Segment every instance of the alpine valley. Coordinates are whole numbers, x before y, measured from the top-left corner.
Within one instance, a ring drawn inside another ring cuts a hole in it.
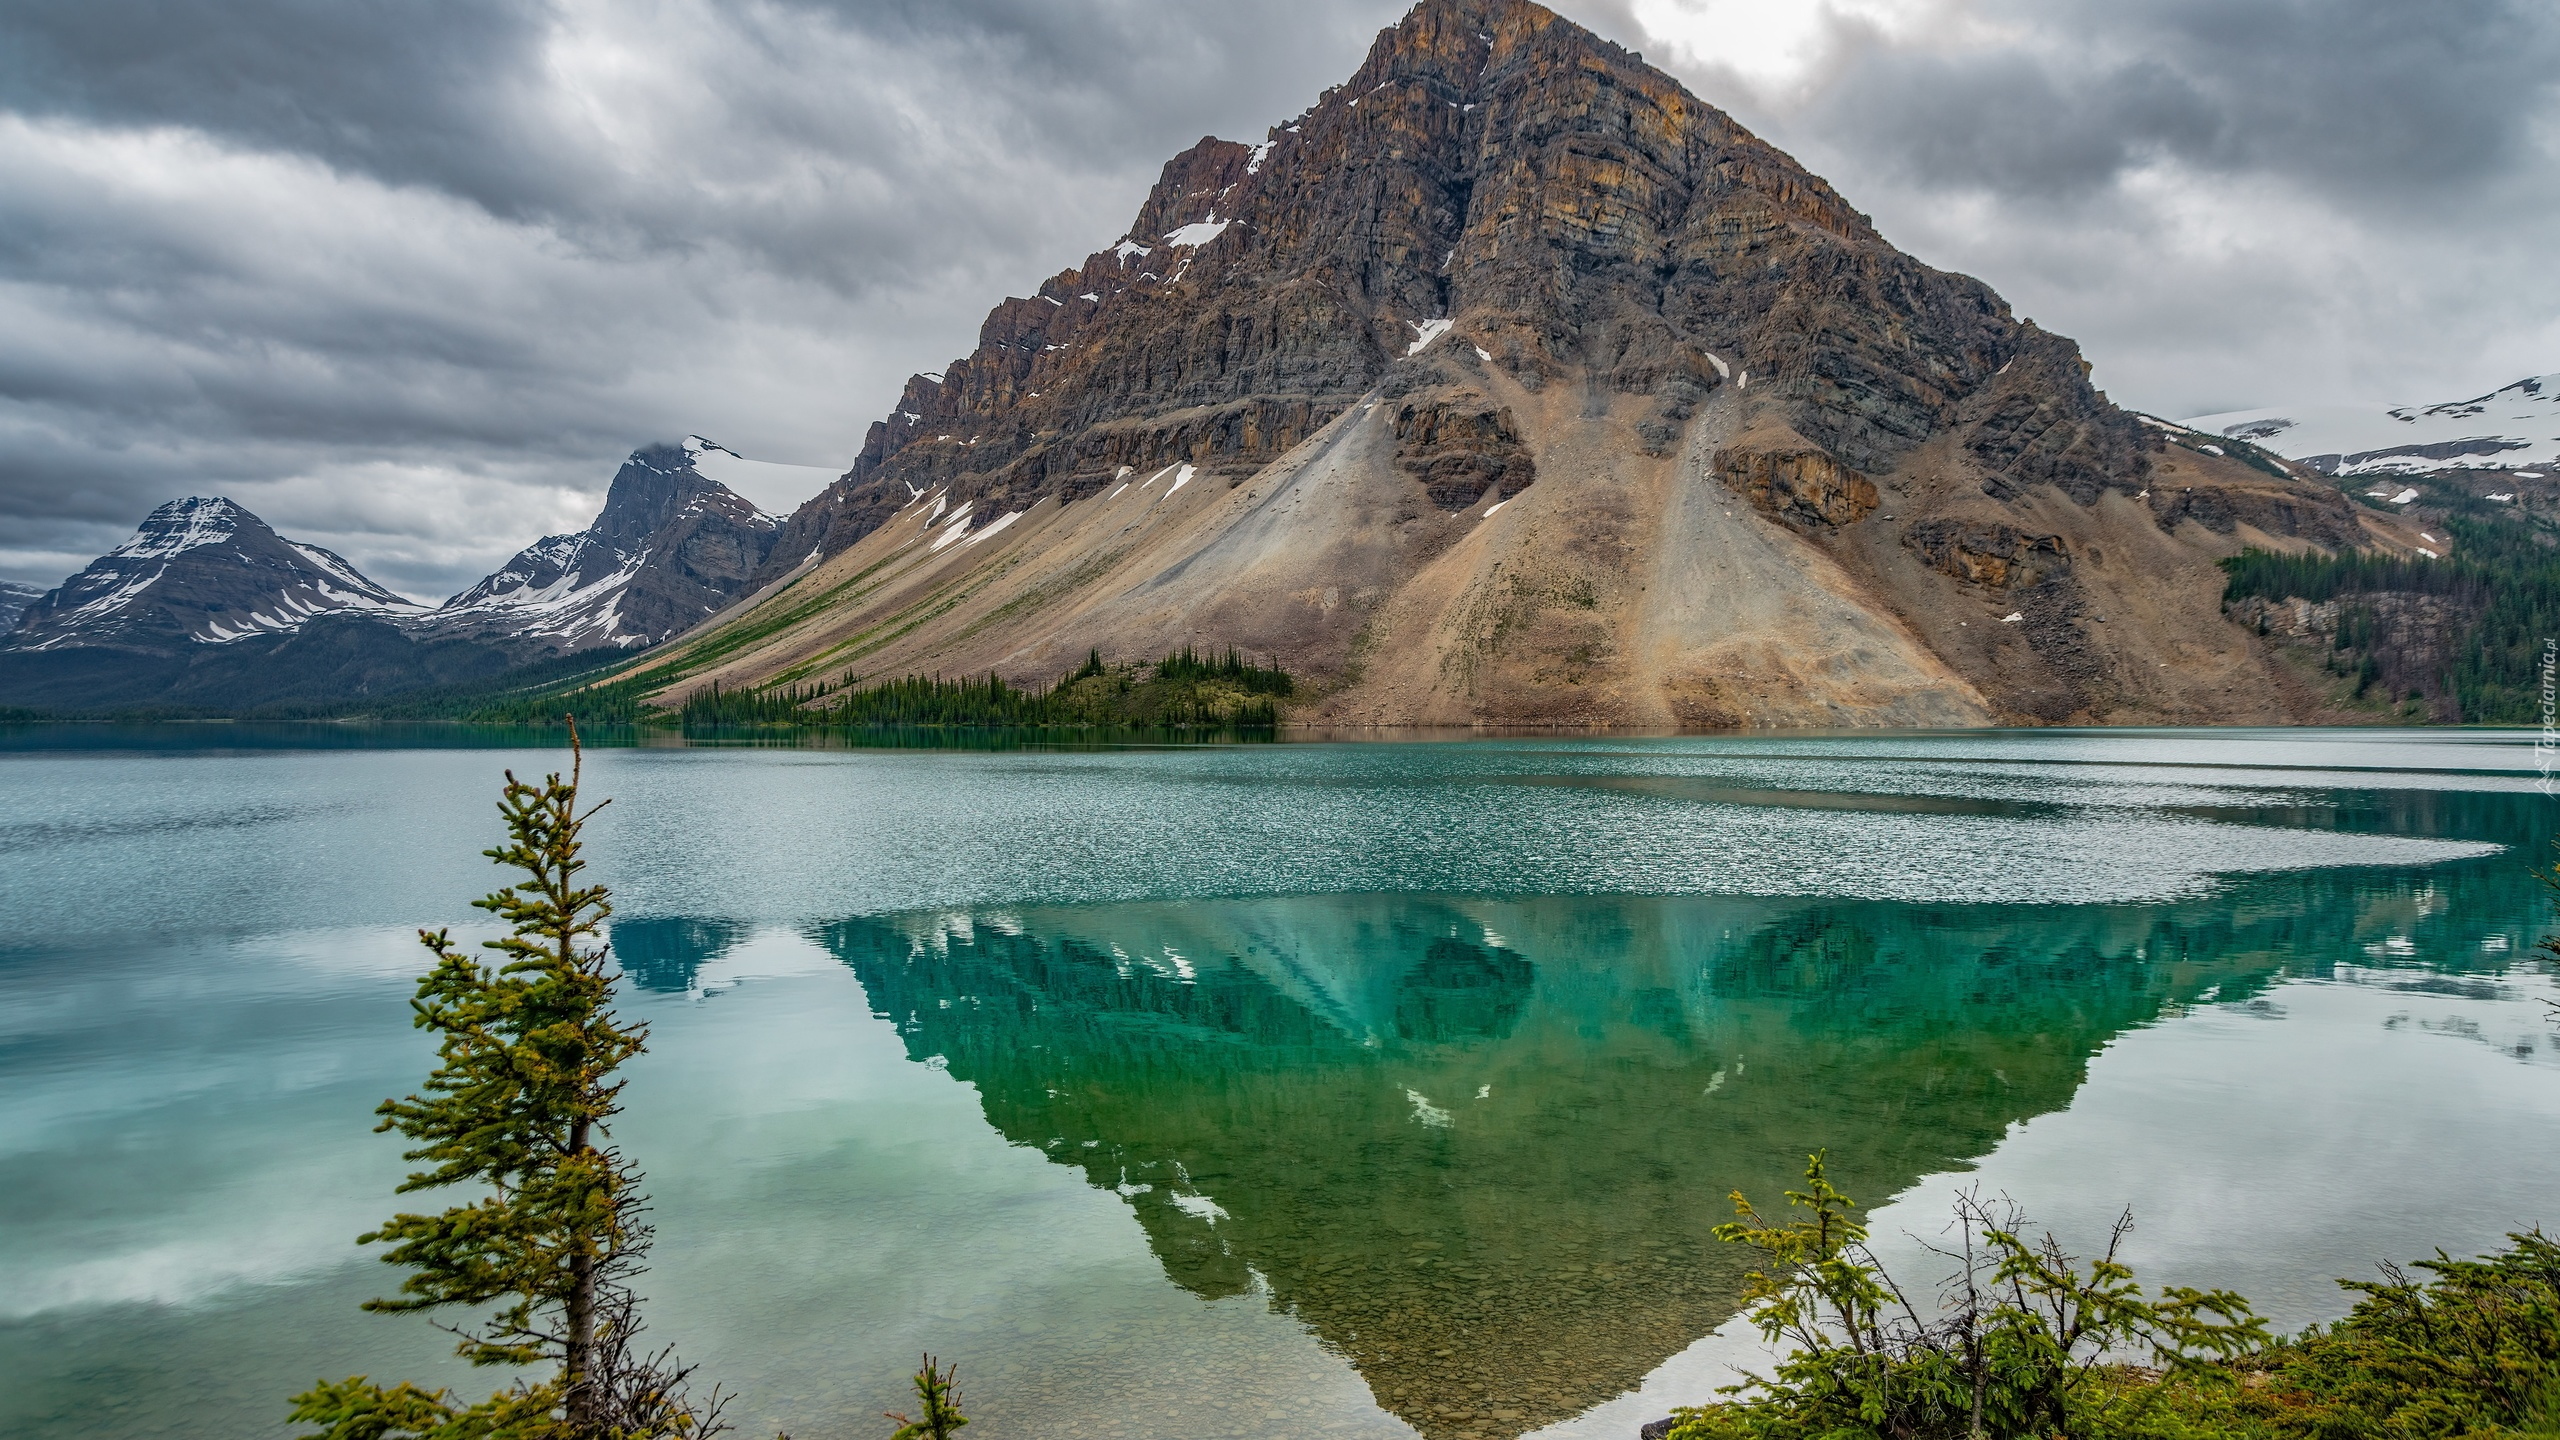
[[[2245,423],[2224,437],[2131,414],[2097,391],[2076,345],[2017,316],[1987,285],[1904,255],[1826,183],[1634,55],[1526,0],[1425,0],[1379,37],[1355,75],[1252,143],[1206,138],[1168,163],[1125,236],[989,313],[972,354],[912,380],[851,465],[786,519],[767,518],[706,474],[703,443],[635,453],[590,531],[546,539],[441,608],[414,607],[221,500],[163,506],[129,543],[32,605],[0,654],[0,703],[56,710],[151,705],[215,709],[379,695],[603,651],[660,706],[704,689],[797,693],[937,672],[1052,683],[1095,652],[1113,662],[1232,647],[1298,677],[1292,718],[1320,724],[1725,727],[2281,722],[2344,718],[2336,679],[2226,599],[2224,560],[2243,553],[2422,561],[2454,550],[2442,531],[2253,443]]]

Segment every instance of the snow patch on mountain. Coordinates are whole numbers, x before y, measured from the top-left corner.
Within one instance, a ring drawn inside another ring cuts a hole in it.
[[[1224,233],[1232,222],[1218,220],[1213,212],[1208,219],[1182,226],[1164,236],[1166,243],[1176,248],[1196,248],[1208,245]]]
[[[371,581],[342,557],[324,548],[285,540],[253,514],[227,498],[195,496],[167,502],[147,515],[132,537],[26,607],[10,642],[16,648],[43,651],[98,645],[153,647],[224,644],[256,635],[294,630],[316,615],[349,612],[405,619],[428,611]]]
[[[244,511],[225,497],[189,497],[167,503],[152,511],[132,537],[109,553],[109,557],[136,559],[163,559],[207,545],[220,544],[234,538]]]
[[[2527,378],[2475,399],[2418,406],[2319,404],[2228,412],[2191,418],[2184,423],[2197,431],[2249,441],[2333,475],[2411,474],[2450,469],[2512,469],[2522,466],[2560,464],[2560,373]]]

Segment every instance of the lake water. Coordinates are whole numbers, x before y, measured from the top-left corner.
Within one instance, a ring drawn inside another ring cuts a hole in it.
[[[653,1027],[617,1136],[648,1171],[661,1240],[647,1284],[654,1331],[736,1391],[743,1435],[876,1436],[920,1350],[958,1360],[978,1436],[1616,1436],[1733,1378],[1739,1259],[1710,1237],[1736,1187],[1771,1205],[1817,1148],[1918,1282],[1954,1188],[1978,1184],[2084,1245],[2129,1203],[2145,1280],[2237,1287],[2287,1328],[2344,1311],[2332,1278],[2560,1218],[2560,1048],[2538,862],[2560,820],[2515,732],[2152,732],[1308,745],[990,753],[812,748],[603,748],[588,755],[596,874],[614,888],[629,1011]],[[498,771],[555,769],[566,757],[504,733],[416,749],[357,731],[17,731],[0,745],[0,1432],[16,1437],[281,1437],[284,1396],[326,1374],[490,1388],[421,1323],[354,1308],[398,1281],[351,1242],[395,1207],[399,1141],[371,1133],[372,1106],[422,1077],[432,1046],[407,1023],[418,925],[482,935]]]

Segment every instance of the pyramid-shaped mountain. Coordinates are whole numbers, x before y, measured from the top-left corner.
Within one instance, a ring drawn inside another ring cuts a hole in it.
[[[1252,145],[1208,138],[1168,164],[1127,236],[988,315],[972,355],[911,381],[847,475],[792,515],[757,582],[779,592],[717,626],[726,636],[680,686],[980,670],[1048,680],[1093,649],[1135,660],[1184,644],[1243,646],[1315,681],[1318,720],[1702,726],[2309,718],[2318,704],[2220,611],[2216,559],[2249,544],[2407,548],[2415,539],[2300,474],[2186,446],[2106,401],[2073,343],[2016,317],[1988,286],[1902,254],[1830,186],[1634,55],[1525,0],[1427,0],[1379,37],[1356,75]]]
[[[582,533],[548,536],[521,551],[506,566],[450,600],[436,613],[432,629],[553,653],[652,646],[699,623],[728,603],[769,555],[780,523],[696,468],[695,446],[651,445],[634,452],[616,474],[597,520]]]
[[[411,615],[425,609],[375,584],[333,551],[287,540],[252,513],[225,497],[190,497],[163,504],[148,515],[131,538],[25,608],[9,645],[30,652],[92,647],[166,656],[194,644],[219,645],[292,630],[321,614]]]

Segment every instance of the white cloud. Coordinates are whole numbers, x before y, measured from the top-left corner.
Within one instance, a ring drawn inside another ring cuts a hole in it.
[[[1983,22],[1955,0],[1632,0],[1628,12],[1645,34],[1655,63],[1694,72],[1718,72],[1746,89],[1762,106],[1803,100],[1846,51],[1866,40],[1901,45],[1979,44],[1988,39]]]

